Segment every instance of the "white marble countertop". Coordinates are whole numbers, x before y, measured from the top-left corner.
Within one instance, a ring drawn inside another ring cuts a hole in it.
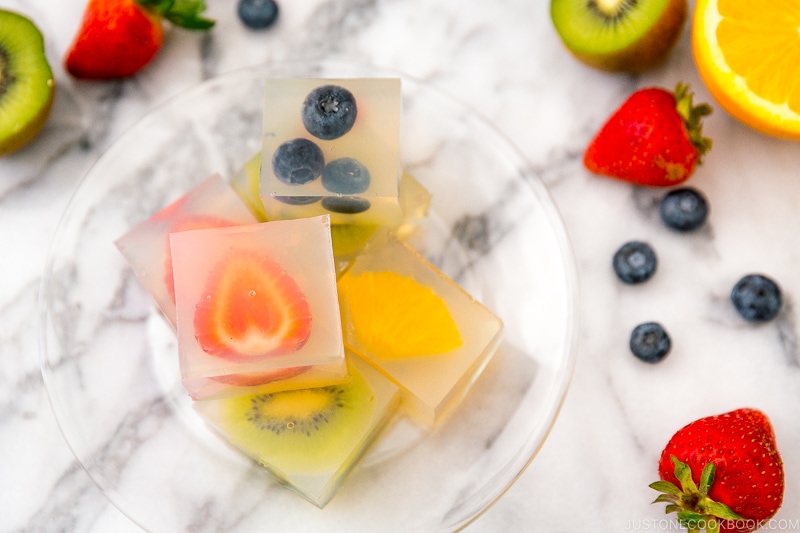
[[[77,83],[64,72],[61,61],[77,26],[85,0],[0,0],[0,5],[29,15],[41,28],[58,87],[54,110],[43,133],[21,152],[0,160],[0,246],[4,252],[0,303],[0,531],[100,533],[140,530],[105,499],[71,454],[57,428],[42,381],[37,350],[37,295],[47,247],[72,190],[107,147],[149,109],[198,82],[249,65],[292,57],[339,55],[394,68],[432,83],[473,107],[512,140],[550,187],[574,248],[581,290],[579,346],[575,374],[560,416],[543,448],[515,485],[469,528],[469,532],[679,530],[652,501],[659,452],[675,430],[696,418],[747,406],[763,409],[772,419],[786,470],[786,495],[774,529],[797,530],[800,519],[800,328],[794,306],[800,292],[798,231],[800,227],[800,144],[761,136],[733,120],[717,105],[704,130],[715,146],[690,182],[709,197],[710,223],[696,234],[680,235],[666,229],[657,218],[659,192],[591,175],[581,166],[582,151],[605,118],[633,89],[654,84],[671,88],[679,81],[690,83],[698,101],[711,101],[693,65],[688,27],[666,64],[641,76],[601,74],[578,63],[564,49],[551,24],[546,1],[503,0],[492,2],[397,0],[325,0],[283,1],[279,25],[265,32],[247,31],[238,21],[233,0],[208,0],[208,13],[218,24],[208,35],[171,30],[157,60],[141,74],[124,82]],[[749,272],[764,272],[780,282],[785,298],[784,310],[774,322],[756,326],[744,322],[732,309],[727,296],[736,281]],[[624,286],[615,278],[610,265],[613,251],[630,239],[645,239],[655,247],[660,259],[658,275],[641,287]],[[667,360],[652,366],[636,360],[627,349],[628,336],[635,325],[651,319],[665,324],[674,342]]]

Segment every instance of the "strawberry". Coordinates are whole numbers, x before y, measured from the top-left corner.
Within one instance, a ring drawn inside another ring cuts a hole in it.
[[[185,215],[176,219],[168,229],[165,241],[166,250],[165,259],[164,281],[167,291],[174,303],[175,301],[175,291],[172,256],[169,238],[169,234],[178,232],[201,229],[232,226],[237,225],[235,222],[214,216],[208,215]],[[174,203],[163,210],[153,217],[153,220],[158,220],[167,216],[171,216],[175,211],[180,210],[184,197]]]
[[[166,19],[175,25],[190,29],[209,29],[215,22],[200,16],[205,9],[205,0],[89,0],[77,34],[65,58],[65,67],[75,78],[98,79],[123,78],[135,74],[151,61],[161,47],[163,40],[162,20]]]
[[[677,511],[679,520],[691,532],[727,532],[746,533],[754,531],[775,515],[782,502],[784,489],[784,474],[782,460],[776,447],[774,432],[767,416],[756,409],[744,408],[724,414],[702,418],[680,429],[670,440],[661,454],[658,470],[661,480],[649,486],[662,493],[655,501],[668,503],[666,512]]]
[[[200,300],[195,308],[194,323],[195,336],[202,349],[209,354],[240,362],[257,360],[263,357],[282,355],[299,350],[310,337],[312,319],[310,307],[301,289],[293,278],[277,263],[267,256],[246,250],[234,249],[227,253],[209,275]]]
[[[632,94],[609,119],[589,145],[583,159],[585,167],[593,172],[641,185],[654,186],[673,186],[686,181],[692,174],[704,155],[711,147],[711,140],[702,136],[702,117],[713,112],[708,104],[692,105],[692,95],[685,84],[678,84],[673,93],[658,87],[641,89]]]

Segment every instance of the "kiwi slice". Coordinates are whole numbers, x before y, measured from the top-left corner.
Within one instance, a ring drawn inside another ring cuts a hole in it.
[[[302,476],[331,475],[339,470],[351,457],[368,430],[375,407],[375,394],[365,378],[351,368],[349,379],[344,383],[313,388],[242,396],[227,399],[198,402],[194,405],[198,412],[230,440],[233,445],[270,469],[283,479],[292,480]]]
[[[591,66],[606,71],[640,72],[653,67],[663,61],[679,37],[687,16],[688,0],[551,0],[551,18],[556,29],[566,46],[578,59]]]
[[[25,145],[37,135],[48,118],[54,97],[54,82],[51,69],[46,58],[42,34],[32,21],[21,15],[11,11],[0,9],[0,156],[10,154]]]

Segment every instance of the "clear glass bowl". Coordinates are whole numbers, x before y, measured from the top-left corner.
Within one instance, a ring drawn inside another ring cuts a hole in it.
[[[56,419],[73,454],[111,502],[145,530],[164,533],[189,530],[328,532],[451,531],[464,528],[501,496],[535,457],[556,419],[573,372],[577,323],[577,285],[572,253],[559,215],[546,188],[514,147],[473,111],[423,82],[395,72],[346,61],[313,61],[256,66],[209,80],[159,106],[131,128],[96,162],[71,199],[52,243],[40,291],[42,373]],[[434,195],[430,214],[411,241],[424,255],[505,321],[505,338],[499,350],[460,407],[430,434],[401,419],[389,426],[343,484],[342,490],[321,510],[275,483],[261,468],[225,444],[199,420],[180,384],[174,336],[112,243],[116,238],[215,171],[229,176],[259,150],[263,79],[275,77],[401,77],[403,90],[402,152],[403,165]]]

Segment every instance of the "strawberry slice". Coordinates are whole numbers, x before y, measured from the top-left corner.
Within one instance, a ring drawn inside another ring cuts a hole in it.
[[[195,335],[200,346],[206,353],[239,362],[248,362],[264,357],[288,354],[298,350],[305,344],[311,333],[311,310],[303,292],[294,279],[277,263],[267,256],[249,250],[233,249],[221,260],[210,274],[200,300],[195,309],[194,322]]]
[[[175,292],[172,257],[169,236],[172,233],[193,230],[232,226],[237,225],[237,223],[229,220],[209,215],[188,215],[180,218],[171,225],[167,233],[165,241],[166,248],[165,261],[164,281],[167,291],[171,298],[173,303],[175,302]],[[181,200],[173,206],[167,206],[171,213],[173,209],[180,209],[184,199]]]

